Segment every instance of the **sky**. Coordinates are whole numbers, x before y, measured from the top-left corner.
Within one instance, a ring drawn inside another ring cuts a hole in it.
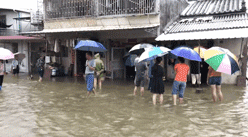
[[[24,9],[31,9],[36,10],[37,8],[37,0],[0,0],[1,5],[0,5],[1,7],[14,8],[21,9],[19,8]]]

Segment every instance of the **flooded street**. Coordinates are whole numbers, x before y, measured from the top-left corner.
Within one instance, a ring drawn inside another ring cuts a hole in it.
[[[144,96],[133,96],[133,82],[113,81],[106,81],[103,86],[103,90],[95,96],[92,94],[89,98],[85,98],[86,94],[86,84],[81,80],[72,80],[69,78],[57,78],[45,81],[41,84],[35,80],[27,80],[25,76],[18,78],[12,78],[10,75],[5,77],[3,89],[0,93],[0,136],[5,137],[16,137],[23,136],[27,137],[52,136],[62,137],[75,136],[142,136],[166,137],[177,136],[196,136],[248,136],[248,93],[245,88],[229,85],[223,85],[222,91],[224,96],[224,102],[220,103],[213,103],[210,91],[210,87],[204,87],[204,93],[196,94],[194,89],[188,86],[185,92],[184,104],[176,106],[171,106],[172,102],[171,93],[172,83],[167,83],[164,98],[164,104],[155,106],[152,103],[151,93],[146,90]]]

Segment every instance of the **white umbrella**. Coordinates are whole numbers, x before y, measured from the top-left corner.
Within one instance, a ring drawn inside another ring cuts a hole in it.
[[[165,55],[169,53],[169,51],[172,51],[168,48],[164,47],[154,47],[152,48],[146,49],[145,52],[142,53],[139,59],[139,62],[144,61],[149,61],[155,59],[156,57],[160,57]]]
[[[3,60],[13,59],[14,58],[14,54],[9,50],[4,48],[0,48],[0,59]]]
[[[151,48],[155,47],[151,44],[145,43],[140,43],[142,44],[138,44],[131,48],[129,51],[130,54],[140,54],[144,52],[145,48]]]

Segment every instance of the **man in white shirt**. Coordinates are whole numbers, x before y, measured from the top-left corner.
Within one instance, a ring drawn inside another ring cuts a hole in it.
[[[91,94],[92,90],[95,95],[96,93],[94,87],[94,73],[96,64],[95,63],[95,59],[94,61],[92,52],[88,51],[86,54],[86,66],[85,73],[86,77],[87,89],[88,95],[87,97]]]

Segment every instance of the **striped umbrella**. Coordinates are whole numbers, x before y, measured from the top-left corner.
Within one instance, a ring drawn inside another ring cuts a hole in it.
[[[154,47],[152,48],[146,49],[145,52],[142,53],[139,59],[139,62],[144,61],[149,61],[154,59],[159,56],[162,57],[160,56],[164,56],[164,55],[169,53],[169,51],[172,51],[168,48],[164,47]]]
[[[238,60],[236,56],[227,49],[219,47],[213,47],[204,52],[204,59],[206,63],[207,63],[216,71],[228,74],[230,74],[230,75],[238,71],[239,71],[239,69]]]

